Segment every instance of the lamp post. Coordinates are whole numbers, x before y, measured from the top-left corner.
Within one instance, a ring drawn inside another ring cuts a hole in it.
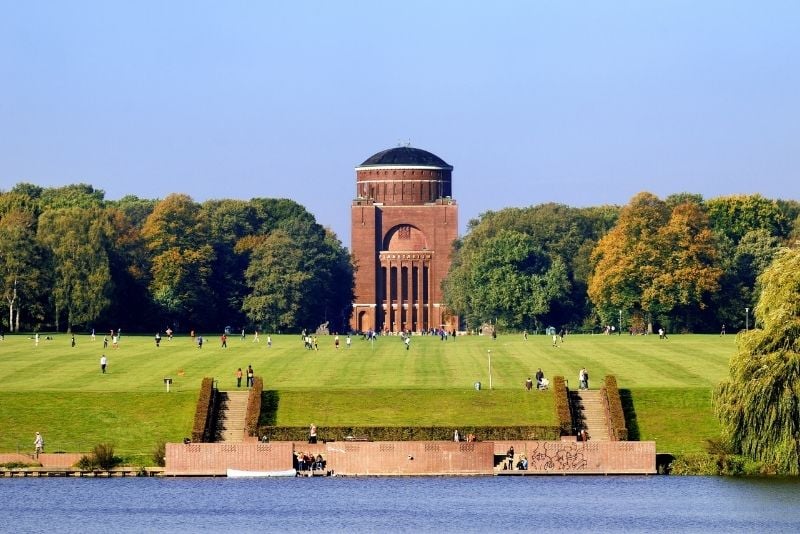
[[[489,385],[491,391],[492,389],[492,377],[491,356],[491,349],[488,349],[487,354],[488,352],[488,359],[489,379]]]
[[[622,327],[621,328],[622,316],[622,311],[620,308],[619,313],[619,320],[618,327],[619,331],[618,335],[622,336],[621,335]]]
[[[746,316],[746,331],[750,330],[749,329],[749,307],[747,307],[745,308]]]

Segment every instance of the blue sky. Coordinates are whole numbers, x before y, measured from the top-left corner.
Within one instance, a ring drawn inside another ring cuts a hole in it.
[[[758,192],[772,198],[800,199],[800,2],[674,1],[585,2],[361,1],[224,1],[0,1],[0,191],[22,181],[48,186],[88,182],[114,200],[128,194],[159,199],[173,192],[187,193],[198,201],[217,198],[288,197],[304,205],[349,246],[349,205],[355,193],[355,166],[378,151],[405,143],[434,152],[453,166],[453,195],[459,204],[461,228],[484,211],[553,201],[575,206],[624,203],[643,189],[661,196],[686,191],[711,196]]]

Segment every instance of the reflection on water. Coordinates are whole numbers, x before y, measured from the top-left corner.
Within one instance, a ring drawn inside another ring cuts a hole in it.
[[[587,532],[643,531],[653,532],[800,532],[800,480],[787,479],[736,479],[709,477],[551,477],[365,478],[229,479],[0,479],[0,532],[166,532],[345,531],[472,532],[556,530]]]

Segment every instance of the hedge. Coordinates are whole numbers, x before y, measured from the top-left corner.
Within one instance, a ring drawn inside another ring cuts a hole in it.
[[[405,426],[388,427],[372,426],[344,426],[342,427],[321,427],[318,431],[319,439],[323,441],[343,441],[349,438],[372,441],[453,441],[455,426],[441,427],[437,426],[427,427]],[[465,426],[457,428],[463,440],[469,434],[474,434],[478,440],[558,440],[560,436],[560,428],[555,426],[510,426],[484,427]],[[260,426],[257,434],[273,441],[306,441],[308,437],[308,427]]]
[[[619,441],[626,441],[628,438],[628,432],[626,426],[624,413],[616,379],[614,375],[607,375],[604,379],[604,384],[601,390],[606,399],[609,412],[609,425],[614,440]]]
[[[263,386],[263,378],[256,376],[249,392],[245,418],[245,435],[250,436],[256,435],[261,409],[261,405]]]
[[[203,442],[206,435],[206,431],[210,423],[210,418],[214,393],[213,390],[213,378],[206,377],[202,380],[196,408],[191,438],[193,442]]]
[[[554,376],[553,381],[553,387],[556,415],[559,427],[560,435],[565,436],[572,434],[573,424],[570,407],[569,394],[564,377],[562,376]]]

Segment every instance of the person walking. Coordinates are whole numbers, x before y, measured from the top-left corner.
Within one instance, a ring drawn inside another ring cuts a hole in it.
[[[42,435],[38,431],[35,433],[34,448],[34,455],[38,460],[39,454],[43,453],[44,445],[44,440]]]
[[[102,374],[106,374],[107,364],[107,357],[103,354],[100,359],[100,363],[101,371]]]
[[[242,368],[238,368],[235,374],[237,381],[237,388],[240,388],[243,375]]]
[[[350,350],[352,341],[351,336],[349,333],[346,338],[346,343],[345,341],[346,347],[348,350],[349,348]]]
[[[248,388],[253,387],[254,383],[254,371],[251,365],[248,365],[246,376],[247,376],[247,386]]]
[[[409,350],[411,341],[410,335],[406,335],[404,339],[404,342],[406,350]]]
[[[267,344],[268,348],[271,348],[272,344],[272,340],[271,335],[268,335],[267,338]]]
[[[316,425],[312,423],[310,426],[309,431],[308,443],[311,444],[316,444],[317,442],[317,429]]]

